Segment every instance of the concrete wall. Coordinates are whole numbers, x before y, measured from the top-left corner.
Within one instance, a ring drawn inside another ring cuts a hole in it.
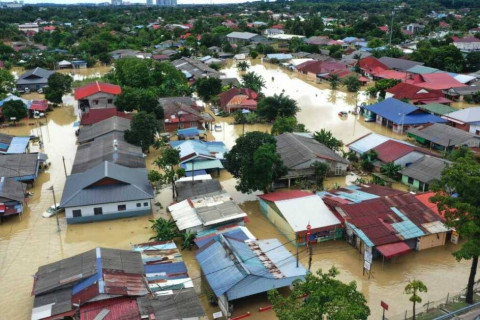
[[[150,214],[151,208],[150,199],[144,199],[142,200],[132,201],[113,203],[109,203],[94,205],[74,207],[69,207],[65,209],[65,215],[68,223],[70,224],[115,219],[127,217],[145,215]],[[103,208],[103,215],[94,215],[94,209],[99,207]],[[73,217],[73,210],[81,210],[81,217]],[[126,205],[126,211],[118,211],[118,205]],[[140,207],[136,206],[139,202]],[[144,205],[146,202],[147,206]]]
[[[273,209],[269,203],[261,199],[259,201],[261,211],[267,218],[288,240],[292,241],[296,239],[296,235],[294,231],[286,220],[278,213]]]
[[[90,108],[92,109],[111,108],[115,107],[114,103],[116,96],[116,95],[101,92],[91,95],[84,100],[88,100]],[[111,100],[110,102],[108,101]]]
[[[431,234],[423,237],[418,238],[417,243],[417,248],[415,248],[419,251],[439,246],[441,246],[445,245],[446,239],[446,232],[442,232],[444,233]]]

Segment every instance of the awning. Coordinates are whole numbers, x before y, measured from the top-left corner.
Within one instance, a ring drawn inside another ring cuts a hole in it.
[[[195,161],[192,167],[192,161],[185,163],[181,164],[181,167],[185,169],[187,171],[192,171],[192,169],[197,170],[221,169],[223,169],[224,168],[220,160],[204,160],[202,161]]]
[[[5,212],[5,205],[4,204],[0,204],[0,212]]]
[[[388,259],[389,258],[401,255],[411,251],[410,247],[404,242],[396,242],[398,243],[393,243],[379,246],[375,247],[384,257]]]

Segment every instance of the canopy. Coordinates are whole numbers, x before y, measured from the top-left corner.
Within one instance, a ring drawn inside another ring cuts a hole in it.
[[[378,246],[376,248],[384,257],[388,259],[389,258],[401,255],[406,253],[410,251],[411,250],[409,246],[404,242],[396,242],[398,243],[394,243]]]

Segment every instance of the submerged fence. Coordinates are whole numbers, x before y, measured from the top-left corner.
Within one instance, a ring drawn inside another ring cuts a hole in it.
[[[465,302],[466,288],[456,295],[447,294],[444,298],[434,301],[424,301],[416,306],[416,320],[431,320],[439,318],[442,319],[449,319],[454,317],[454,315],[448,316],[448,314],[458,311],[465,312],[470,310],[470,305]],[[411,308],[404,311],[403,313],[391,316],[385,318],[389,320],[405,320],[412,319],[413,315],[412,308]],[[479,301],[480,303],[480,280],[475,283],[474,290],[474,300],[476,306],[480,307]]]

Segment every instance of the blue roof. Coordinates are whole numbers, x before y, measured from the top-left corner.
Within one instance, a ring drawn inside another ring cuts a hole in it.
[[[399,210],[395,207],[391,207],[390,209],[398,216],[404,221],[400,222],[399,222],[391,224],[392,227],[405,239],[410,239],[425,236],[425,233],[407,217]]]
[[[394,98],[388,98],[378,103],[364,107],[368,110],[396,124],[412,125],[416,124],[435,123],[445,123],[446,120],[434,115],[429,114],[414,106]]]
[[[193,158],[189,155],[201,156],[212,159],[223,159],[223,155],[229,151],[224,142],[220,141],[212,141],[190,140],[180,140],[178,141],[174,141],[168,142],[172,147],[180,151],[180,157],[181,159],[188,156],[188,159],[183,159],[181,163],[189,161]]]
[[[6,99],[0,100],[0,106],[3,106],[4,103],[8,101],[15,100],[13,101],[19,100],[23,102],[27,108],[28,109],[30,109],[31,103],[31,101],[24,99],[14,95],[10,95],[5,98]]]
[[[358,40],[358,38],[356,37],[347,37],[341,40],[344,42],[352,42]]]
[[[356,185],[350,185],[343,188],[351,191],[349,192],[345,192],[341,191],[337,192],[334,194],[332,194],[327,191],[317,192],[317,195],[321,197],[322,198],[328,195],[332,197],[339,197],[343,199],[349,200],[355,203],[360,203],[364,201],[379,198],[379,196],[377,195],[368,193],[364,191],[358,190],[360,188]]]
[[[200,134],[200,130],[197,128],[193,127],[191,128],[181,129],[177,130],[177,135],[181,135],[189,137],[192,136],[197,136]]]
[[[8,154],[12,154],[25,153],[27,147],[29,143],[30,138],[28,137],[13,137],[9,147],[6,153]]]
[[[149,264],[144,265],[145,271],[146,274],[153,273],[165,273],[166,278],[168,274],[177,273],[187,273],[187,269],[184,262],[177,262],[175,263],[153,264],[149,265]]]

